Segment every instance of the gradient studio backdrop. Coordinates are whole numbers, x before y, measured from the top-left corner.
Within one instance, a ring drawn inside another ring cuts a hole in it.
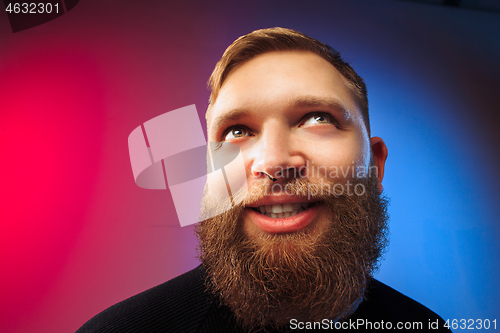
[[[205,85],[210,72],[227,45],[237,37],[258,28],[277,26],[291,27],[326,42],[338,49],[368,83],[373,134],[384,138],[390,151],[383,185],[391,201],[391,245],[376,277],[434,310],[445,319],[496,319],[499,326],[500,301],[498,172],[500,139],[499,134],[498,95],[500,87],[500,14],[489,12],[418,3],[389,1],[281,1],[240,4],[211,1],[186,2],[93,0],[81,0],[73,10],[51,22],[13,34],[5,13],[0,14],[0,154],[1,158],[0,263],[0,332],[72,332],[98,312],[119,301],[176,276],[198,265],[192,226],[180,229],[169,191],[143,190],[134,184],[126,142],[130,132],[145,121],[170,110],[196,103],[203,124],[208,95]]]

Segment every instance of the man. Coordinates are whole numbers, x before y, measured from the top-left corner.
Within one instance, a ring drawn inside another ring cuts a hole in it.
[[[362,330],[403,329],[418,331],[445,330],[443,320],[427,308],[371,278],[386,244],[387,226],[387,201],[381,193],[387,149],[382,139],[370,136],[367,94],[364,82],[339,54],[328,46],[293,30],[273,28],[255,31],[238,39],[227,49],[210,77],[211,97],[206,116],[210,142],[238,144],[244,161],[248,191],[235,207],[214,217],[212,213],[221,202],[217,199],[215,181],[209,177],[201,215],[208,218],[196,226],[202,265],[194,270],[109,308],[86,323],[78,332],[274,332],[322,329],[358,329]],[[233,199],[242,193],[232,193]]]

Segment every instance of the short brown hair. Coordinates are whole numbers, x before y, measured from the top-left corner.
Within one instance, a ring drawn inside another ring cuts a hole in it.
[[[208,86],[211,91],[207,116],[211,106],[215,103],[222,86],[225,80],[230,73],[240,65],[258,55],[275,51],[308,51],[316,54],[331,63],[347,81],[347,85],[352,92],[361,110],[364,121],[369,135],[370,135],[367,92],[366,86],[363,80],[354,70],[350,65],[341,58],[340,53],[328,45],[294,30],[278,27],[265,29],[256,30],[235,40],[225,51],[222,57],[216,65],[208,81]]]

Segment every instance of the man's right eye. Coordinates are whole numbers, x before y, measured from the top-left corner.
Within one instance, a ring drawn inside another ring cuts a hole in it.
[[[237,127],[230,128],[224,138],[224,141],[231,140],[229,139],[234,139],[247,136],[249,135],[248,130],[243,127],[239,126]]]

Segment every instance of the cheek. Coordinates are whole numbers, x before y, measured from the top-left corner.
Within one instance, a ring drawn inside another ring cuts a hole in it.
[[[207,177],[206,196],[210,201],[219,206],[222,211],[218,212],[220,214],[230,209],[244,200],[248,192],[246,168],[242,153],[237,145],[229,143],[224,143],[223,147],[216,153],[210,154],[210,161],[209,172]]]
[[[307,150],[306,157],[308,161],[308,176],[312,178],[328,178],[336,182],[343,183],[352,178],[356,178],[360,169],[368,168],[369,162],[369,150],[366,144],[357,140],[338,140],[331,142],[317,143]]]

